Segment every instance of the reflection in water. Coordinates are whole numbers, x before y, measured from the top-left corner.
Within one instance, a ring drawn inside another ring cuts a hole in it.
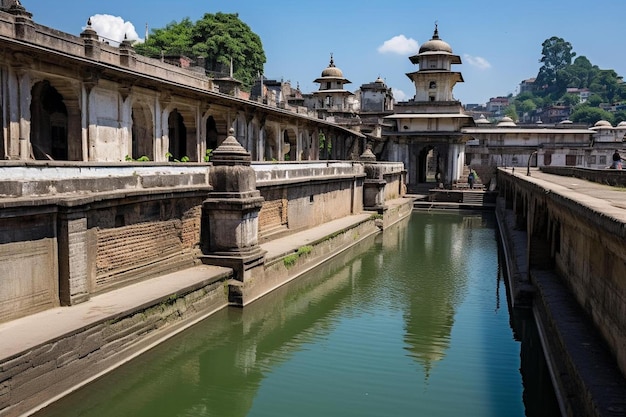
[[[508,321],[508,312],[493,308],[500,285],[493,219],[490,215],[414,214],[411,218],[344,253],[323,266],[242,309],[225,309],[44,411],[41,416],[311,416],[330,415],[353,416],[411,415],[523,416],[519,344],[513,340]]]

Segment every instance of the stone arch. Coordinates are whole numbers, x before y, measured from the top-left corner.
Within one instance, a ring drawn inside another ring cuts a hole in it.
[[[414,175],[418,183],[424,183],[433,182],[438,183],[443,181],[443,174],[444,170],[442,156],[438,148],[433,145],[422,146],[417,156]]]
[[[297,161],[298,159],[297,152],[298,148],[297,143],[297,135],[295,129],[288,127],[283,132],[283,144],[282,148],[284,153],[280,159],[282,160]]]
[[[168,119],[169,152],[171,155],[170,160],[176,160],[180,161],[184,158],[187,158],[191,161],[198,161],[198,150],[196,120],[196,114],[192,108],[184,107],[175,107],[171,110]]]
[[[206,121],[206,139],[205,137],[206,144],[206,148],[211,150],[215,150],[218,146],[218,133],[216,120],[213,116],[209,116]]]
[[[31,118],[30,141],[31,147],[30,154],[33,159],[67,160],[82,160],[81,115],[77,97],[71,97],[74,93],[71,87],[62,82],[53,82],[48,79],[35,83],[31,90]]]
[[[206,124],[207,134],[207,148],[214,149],[221,145],[228,135],[228,131],[230,126],[228,121],[223,114],[218,113],[214,113],[208,117]],[[212,148],[209,145],[209,137],[210,137]]]
[[[154,149],[154,131],[153,114],[151,108],[146,104],[139,101],[134,101],[133,103],[131,112],[132,126],[131,132],[132,136],[132,159],[138,159],[145,156],[151,160],[155,160]]]
[[[168,119],[169,152],[170,156],[170,160],[176,160],[180,161],[184,156],[187,156],[187,129],[184,120],[184,118],[176,108],[170,112]]]

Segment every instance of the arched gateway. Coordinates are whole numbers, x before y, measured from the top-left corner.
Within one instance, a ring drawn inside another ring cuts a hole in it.
[[[462,104],[453,97],[452,90],[457,82],[464,82],[461,73],[451,71],[452,65],[461,63],[460,56],[453,54],[451,46],[439,38],[438,29],[436,26],[432,39],[422,45],[418,53],[409,58],[413,64],[419,64],[419,71],[406,74],[414,82],[416,94],[410,101],[396,103],[396,113],[385,118],[393,122],[393,128],[382,133],[389,141],[384,159],[402,161],[407,169],[408,191],[414,191],[422,184],[430,182],[440,183],[449,188],[460,179],[465,161],[465,143],[472,138],[461,132],[463,128],[474,126],[473,117],[464,113]]]

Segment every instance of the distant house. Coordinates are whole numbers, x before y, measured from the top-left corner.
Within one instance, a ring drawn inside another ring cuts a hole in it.
[[[525,80],[524,80],[520,83],[519,90],[520,94],[524,92],[529,92],[533,91],[536,78],[530,78]]]
[[[505,108],[509,106],[510,102],[509,97],[495,97],[490,99],[486,104],[486,108],[487,112],[490,112],[496,114],[502,113]]]
[[[559,105],[555,105],[544,108],[541,114],[539,115],[541,120],[545,123],[553,124],[568,120],[571,110],[571,106]]]
[[[580,100],[580,103],[584,103],[588,100],[590,95],[591,95],[591,91],[589,89],[585,88],[581,89],[579,88],[567,88],[566,92],[568,93],[566,94],[571,94],[578,95]]]

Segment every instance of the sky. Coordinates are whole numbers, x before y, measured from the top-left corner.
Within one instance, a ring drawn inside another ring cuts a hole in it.
[[[437,22],[440,38],[450,44],[455,54],[460,56],[462,64],[453,66],[453,71],[462,72],[464,82],[454,86],[454,97],[464,104],[484,104],[492,97],[517,94],[520,82],[536,76],[540,67],[542,43],[554,35],[570,43],[577,56],[583,56],[602,69],[612,69],[622,76],[626,76],[626,38],[623,19],[626,14],[626,0],[526,0],[522,1],[412,0],[184,0],[21,0],[21,4],[32,13],[35,22],[78,36],[91,16],[93,28],[102,36],[116,40],[145,38],[146,30],[161,28],[174,21],[178,22],[187,17],[195,22],[208,13],[236,13],[261,39],[267,60],[263,74],[269,79],[289,81],[304,93],[310,93],[320,88],[314,81],[329,64],[331,53],[335,64],[350,82],[344,88],[354,92],[363,84],[373,82],[380,76],[392,90],[396,101],[408,100],[415,95],[415,88],[406,74],[419,69],[408,58],[419,51],[419,46],[431,38]]]

